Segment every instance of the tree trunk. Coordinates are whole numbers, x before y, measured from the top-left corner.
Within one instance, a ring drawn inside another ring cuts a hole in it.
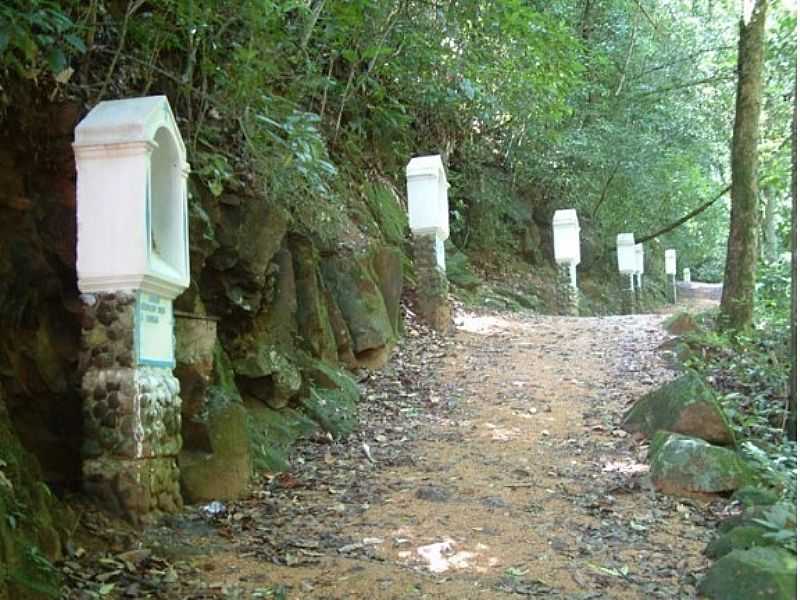
[[[790,440],[797,441],[797,315],[797,187],[797,95],[795,91],[794,100],[794,112],[792,126],[792,257],[791,291],[792,307],[791,323],[792,333],[791,338],[792,342],[791,353],[792,366],[790,378],[789,413],[786,425],[787,436]],[[795,72],[795,89],[796,89],[797,76]]]
[[[741,330],[751,325],[758,249],[758,214],[757,169],[758,160],[757,145],[762,92],[762,74],[764,58],[764,34],[768,0],[756,0],[752,15],[743,14],[739,24],[738,77],[735,120],[731,156],[732,185],[731,192],[731,214],[724,283],[721,306],[721,324],[725,327]]]

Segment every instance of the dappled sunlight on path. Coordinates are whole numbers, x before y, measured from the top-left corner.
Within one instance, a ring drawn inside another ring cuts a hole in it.
[[[508,598],[518,596],[558,598],[692,598],[694,578],[708,565],[700,552],[710,536],[703,507],[653,494],[648,483],[644,447],[616,426],[627,406],[646,391],[675,375],[668,361],[656,352],[667,336],[659,314],[599,318],[577,318],[465,313],[457,315],[457,334],[421,360],[419,374],[430,385],[409,422],[397,425],[410,425],[391,460],[386,460],[386,436],[366,434],[375,462],[358,476],[373,494],[358,510],[332,514],[327,509],[334,500],[321,479],[277,498],[307,507],[307,514],[328,515],[316,524],[318,540],[331,535],[342,541],[328,549],[315,545],[311,562],[303,558],[292,565],[267,565],[241,552],[227,555],[233,569],[225,579],[226,585],[253,589],[247,580],[261,570],[265,583],[286,585],[291,598]],[[297,525],[302,516],[294,515],[288,525]],[[345,480],[337,488],[355,484]]]
[[[290,473],[264,479],[249,499],[227,506],[223,514],[210,518],[199,510],[148,533],[145,543],[158,554],[171,556],[181,575],[182,598],[450,599],[535,597],[580,600],[608,598],[695,598],[694,581],[708,566],[701,552],[711,535],[714,518],[707,506],[654,494],[649,483],[645,445],[617,427],[626,408],[643,393],[676,376],[671,356],[658,351],[667,338],[663,314],[590,318],[463,312],[457,314],[455,334],[444,339],[407,322],[407,334],[388,366],[364,379],[360,430],[344,442],[319,436],[297,447]]]

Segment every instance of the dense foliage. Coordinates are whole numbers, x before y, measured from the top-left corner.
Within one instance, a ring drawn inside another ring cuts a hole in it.
[[[729,178],[728,156],[735,71],[737,6],[731,3],[600,0],[541,2],[534,1],[262,0],[89,1],[15,0],[0,7],[0,68],[4,69],[3,106],[14,105],[16,78],[30,81],[51,98],[72,95],[90,104],[117,95],[168,93],[179,115],[195,171],[215,196],[228,188],[255,187],[294,211],[298,227],[333,236],[350,197],[375,173],[389,174],[400,185],[404,163],[413,153],[442,152],[450,170],[454,242],[463,247],[513,247],[533,221],[546,224],[554,207],[577,206],[596,258],[606,260],[616,232],[629,229],[641,236],[678,219],[724,188]],[[778,1],[770,22],[762,163],[767,235],[785,244],[789,155],[788,136],[795,48],[793,15]],[[679,261],[706,279],[719,279],[727,231],[725,199],[686,224],[654,240],[651,257],[667,246],[678,248]]]
[[[762,267],[758,275],[755,309],[755,327],[745,332],[718,332],[712,327],[689,339],[689,346],[693,350],[687,366],[696,370],[713,383],[738,436],[741,447],[757,467],[766,485],[777,488],[787,500],[796,502],[797,486],[797,443],[787,440],[784,434],[789,413],[789,377],[793,356],[790,328],[791,306],[789,293],[790,285],[790,262],[780,261]]]

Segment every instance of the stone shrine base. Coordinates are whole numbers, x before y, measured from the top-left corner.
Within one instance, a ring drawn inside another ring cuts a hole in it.
[[[181,509],[183,505],[180,491],[178,466],[174,457],[139,459],[132,460],[115,457],[103,457],[83,461],[84,488],[86,492],[102,502],[103,506],[136,522],[141,515],[157,512],[175,512]]]
[[[83,295],[84,305],[80,362],[83,373],[82,386],[84,434],[83,455],[83,477],[86,491],[95,496],[109,509],[135,521],[140,515],[156,511],[173,512],[181,508],[182,504],[176,458],[182,447],[180,385],[169,367],[140,366],[136,364],[135,331],[136,297],[131,292]]]
[[[571,268],[569,263],[557,264],[557,280],[556,284],[557,300],[557,306],[559,315],[568,316],[579,316],[579,302],[578,289],[572,285]]]
[[[414,265],[417,277],[416,298],[416,307],[418,315],[430,326],[439,333],[446,333],[450,330],[452,321],[452,309],[448,295],[449,286],[446,273],[437,265],[436,234],[414,234],[413,241]]]

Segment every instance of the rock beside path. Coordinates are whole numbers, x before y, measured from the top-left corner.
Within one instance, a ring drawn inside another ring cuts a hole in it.
[[[702,596],[714,600],[750,600],[756,598],[764,600],[795,600],[797,592],[796,579],[797,558],[787,551],[779,548],[759,548],[744,550],[734,550],[714,564],[700,584],[698,590]]]
[[[733,445],[735,441],[734,434],[713,393],[696,374],[688,373],[645,395],[632,406],[624,417],[622,428],[631,433],[641,433],[650,438],[658,431],[667,431],[699,438],[718,445]]]
[[[733,450],[713,445],[703,440],[682,435],[663,432],[658,432],[653,439],[649,453],[651,479],[655,488],[662,493],[678,496],[688,496],[700,494],[713,494],[733,491],[749,483],[752,477],[748,467]]]

